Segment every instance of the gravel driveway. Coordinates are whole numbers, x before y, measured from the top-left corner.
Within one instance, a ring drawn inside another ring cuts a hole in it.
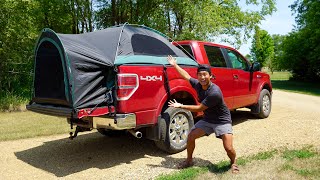
[[[124,137],[114,138],[105,137],[95,132],[82,134],[72,141],[67,138],[68,134],[62,135],[4,142],[0,142],[0,179],[58,179],[58,178],[69,179],[152,179],[161,174],[176,171],[175,164],[183,160],[186,155],[186,151],[172,155],[167,155],[156,148],[152,141],[137,139],[129,135]],[[234,125],[234,143],[238,156],[244,156],[275,148],[309,145],[313,145],[320,150],[320,113],[319,109],[320,101],[319,97],[291,93],[275,90],[273,94],[273,103],[271,115],[266,119],[258,120],[247,111],[240,110],[232,114]],[[227,159],[220,140],[212,136],[200,138],[197,142],[195,152],[195,158],[196,166],[205,165]]]

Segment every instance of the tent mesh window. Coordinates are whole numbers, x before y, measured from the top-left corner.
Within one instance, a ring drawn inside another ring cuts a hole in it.
[[[140,34],[134,34],[132,37],[131,41],[133,49],[134,54],[139,55],[146,55],[163,56],[167,56],[168,54],[175,55],[174,51],[164,43],[161,41],[153,37],[148,36]]]
[[[35,83],[35,97],[40,98],[51,99],[55,99],[66,100],[65,94],[64,75],[61,57],[59,52],[56,46],[52,43],[48,41],[44,41],[39,47],[36,58],[35,80],[34,85]]]

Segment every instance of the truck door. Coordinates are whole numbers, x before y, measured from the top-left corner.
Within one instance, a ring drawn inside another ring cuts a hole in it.
[[[252,87],[252,75],[250,72],[249,63],[237,52],[233,50],[227,49],[226,48],[226,53],[232,67],[233,86],[234,100],[234,108],[245,107],[243,106],[249,105],[254,103],[255,99],[254,100],[255,94],[253,93],[255,93]]]
[[[204,45],[204,48],[207,55],[208,60],[212,68],[211,70],[212,72],[212,77],[211,81],[219,86],[223,94],[225,102],[230,110],[231,109],[232,109],[234,101],[233,96],[233,82],[232,69],[227,67],[227,64],[220,47],[215,46],[208,44],[209,45]]]

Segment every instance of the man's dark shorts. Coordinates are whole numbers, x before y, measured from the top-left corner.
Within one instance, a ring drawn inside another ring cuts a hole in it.
[[[215,124],[209,123],[205,121],[201,120],[200,120],[192,127],[191,131],[196,128],[199,128],[205,131],[207,136],[208,136],[214,132],[217,138],[221,138],[222,135],[227,134],[233,134],[232,128],[232,124],[229,123],[225,124]]]

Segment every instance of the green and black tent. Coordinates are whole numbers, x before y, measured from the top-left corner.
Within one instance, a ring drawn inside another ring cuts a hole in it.
[[[76,111],[83,108],[90,108],[103,105],[105,101],[107,91],[115,85],[115,66],[129,63],[138,64],[167,64],[166,56],[171,55],[176,56],[179,63],[188,65],[197,66],[197,63],[186,55],[179,49],[170,43],[168,39],[162,34],[152,29],[142,26],[126,25],[112,27],[105,29],[83,34],[59,34],[49,29],[44,29],[41,34],[36,45],[35,54],[34,86],[31,104],[43,104],[63,106]]]

